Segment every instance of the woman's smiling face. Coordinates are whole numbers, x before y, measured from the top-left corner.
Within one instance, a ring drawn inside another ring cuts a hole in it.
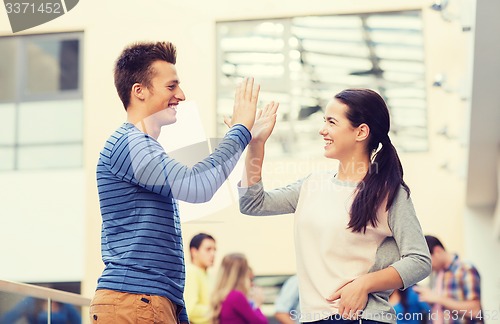
[[[336,99],[332,99],[326,107],[325,111],[323,127],[320,129],[319,134],[322,135],[325,141],[324,152],[325,157],[342,160],[344,158],[350,156],[352,150],[356,141],[356,128],[352,126],[346,115],[349,108],[347,105],[341,102]]]

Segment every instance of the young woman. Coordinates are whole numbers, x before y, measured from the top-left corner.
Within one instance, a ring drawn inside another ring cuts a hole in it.
[[[259,298],[250,301],[248,297],[250,293],[251,285],[251,275],[247,260],[244,254],[234,253],[225,256],[218,272],[216,284],[212,298],[213,320],[213,324],[267,324],[268,321],[259,308],[263,300]]]
[[[246,158],[245,172],[240,185],[240,211],[249,215],[269,215],[295,213],[295,241],[300,297],[300,321],[320,323],[333,322],[378,322],[395,323],[395,313],[387,299],[393,289],[406,288],[428,276],[431,270],[430,255],[410,198],[410,190],[403,180],[403,169],[396,151],[388,135],[390,126],[389,111],[383,99],[376,92],[366,89],[347,89],[337,94],[326,106],[323,126],[319,133],[325,140],[324,157],[339,160],[338,170],[314,173],[286,187],[266,192],[261,181],[261,171],[264,155],[264,146],[274,127],[278,105],[274,103],[267,105],[256,120]]]

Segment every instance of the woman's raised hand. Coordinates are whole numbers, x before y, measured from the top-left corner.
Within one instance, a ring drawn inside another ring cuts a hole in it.
[[[276,113],[280,103],[273,101],[265,106],[262,110],[258,110],[254,125],[251,131],[252,137],[251,144],[260,143],[265,143],[271,134],[274,128],[276,121]]]

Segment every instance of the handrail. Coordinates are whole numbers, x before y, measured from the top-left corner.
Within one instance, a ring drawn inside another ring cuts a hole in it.
[[[0,291],[8,292],[18,294],[35,297],[43,299],[50,299],[54,301],[71,304],[78,306],[90,306],[91,299],[78,294],[67,292],[49,288],[28,284],[13,282],[4,280],[0,280]]]

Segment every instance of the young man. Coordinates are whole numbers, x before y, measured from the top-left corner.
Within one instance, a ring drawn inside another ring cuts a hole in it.
[[[185,271],[179,214],[177,200],[199,203],[208,201],[227,178],[251,138],[250,130],[254,124],[259,87],[253,85],[253,79],[245,79],[237,89],[230,128],[219,145],[211,155],[191,168],[186,167],[169,157],[157,141],[162,126],[175,123],[177,105],[185,99],[176,70],[176,50],[174,45],[168,42],[134,44],[125,48],[116,62],[114,73],[116,89],[127,113],[127,121],[110,136],[100,154],[97,169],[97,179],[102,219],[102,259],[106,267],[98,281],[96,293],[90,307],[90,314],[92,323],[187,323],[188,319],[183,298]]]
[[[450,323],[454,324],[469,323],[482,323],[481,305],[480,296],[480,277],[476,268],[471,264],[463,261],[459,259],[458,255],[447,252],[439,239],[430,235],[426,235],[425,238],[431,254],[432,269],[434,274],[433,290],[420,286],[415,286],[414,290],[418,292],[421,301],[433,304],[430,317],[433,323]]]
[[[186,307],[191,324],[207,324],[211,323],[211,310],[210,303],[211,285],[209,276],[207,272],[208,267],[213,267],[216,249],[216,243],[214,238],[210,235],[203,233],[199,233],[191,239],[190,244],[191,266],[186,266],[186,283],[184,295]]]

